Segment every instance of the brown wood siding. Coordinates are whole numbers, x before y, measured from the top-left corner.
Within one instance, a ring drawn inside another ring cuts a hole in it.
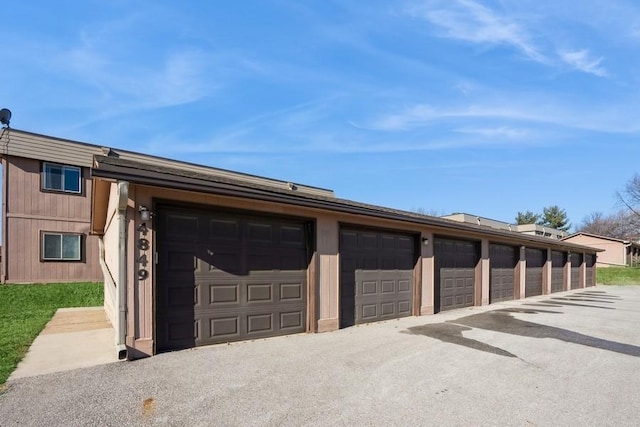
[[[11,157],[8,163],[8,180],[10,184],[8,189],[7,210],[9,218],[13,215],[44,217],[38,219],[53,218],[90,222],[91,213],[91,198],[92,182],[88,179],[89,175],[88,168],[83,168],[83,183],[81,195],[76,194],[41,191],[41,163],[36,160]]]
[[[102,275],[99,263],[98,241],[96,236],[89,236],[91,209],[91,181],[87,179],[89,172],[87,168],[83,168],[83,190],[80,195],[41,191],[41,161],[16,157],[10,157],[7,162],[6,178],[8,183],[6,202],[6,276],[5,281],[9,283],[19,282],[90,281],[102,281]],[[40,237],[42,231],[83,233],[83,262],[42,262],[40,251],[41,246]]]
[[[48,220],[38,220],[19,218],[8,218],[7,282],[63,282],[86,281],[102,281],[102,275],[99,263],[99,256],[98,237],[88,235],[89,227],[88,223]],[[40,261],[41,231],[83,233],[82,250],[84,262],[74,262]]]
[[[13,157],[22,157],[32,159],[41,159],[54,162],[78,166],[91,166],[94,155],[103,153],[100,147],[39,135],[27,133],[11,129],[9,132],[5,132],[2,142],[0,152],[5,155]]]

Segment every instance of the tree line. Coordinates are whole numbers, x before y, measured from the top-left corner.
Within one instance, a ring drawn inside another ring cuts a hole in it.
[[[568,231],[571,226],[567,214],[565,210],[556,205],[547,207],[544,207],[542,213],[535,213],[531,211],[518,212],[515,220],[518,225],[529,224],[535,224],[564,231]]]
[[[610,214],[605,214],[599,211],[593,212],[584,218],[576,228],[576,232],[582,232],[627,240],[640,240],[640,174],[635,174],[616,195],[620,209]],[[542,214],[530,211],[518,212],[515,219],[517,224],[536,224],[565,231],[569,230],[571,226],[565,210],[556,205],[543,208]]]
[[[636,241],[640,240],[640,174],[637,173],[628,180],[622,190],[616,192],[616,196],[620,210],[609,214],[605,214],[601,212],[594,212],[583,219],[578,231],[610,237],[627,240],[631,240]]]

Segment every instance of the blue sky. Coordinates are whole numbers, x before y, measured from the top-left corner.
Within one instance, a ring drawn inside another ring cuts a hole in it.
[[[426,0],[194,1],[59,1],[13,2],[3,8],[0,106],[13,110],[12,128],[136,151],[333,189],[339,197],[407,210],[423,209],[437,213],[466,212],[511,222],[518,212],[556,204],[565,209],[574,224],[593,211],[609,212],[616,209],[615,193],[640,167],[640,4],[632,1],[461,0],[431,1]]]

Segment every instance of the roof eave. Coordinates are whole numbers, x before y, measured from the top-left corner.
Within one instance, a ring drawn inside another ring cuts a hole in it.
[[[115,180],[125,180],[136,184],[236,197],[248,198],[254,200],[282,203],[311,208],[372,217],[428,226],[439,229],[444,234],[449,230],[455,230],[477,235],[480,238],[488,235],[507,240],[513,240],[515,244],[531,243],[537,246],[543,246],[551,244],[559,249],[572,250],[581,250],[591,252],[601,252],[602,250],[577,244],[530,236],[516,232],[511,232],[486,228],[434,217],[405,214],[398,212],[390,212],[381,207],[363,204],[346,204],[342,199],[332,198],[311,197],[295,193],[287,193],[282,191],[244,186],[234,183],[225,183],[139,168],[100,161],[97,155],[91,173],[92,178]]]

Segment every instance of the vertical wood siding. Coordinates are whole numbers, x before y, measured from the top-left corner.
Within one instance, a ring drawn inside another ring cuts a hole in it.
[[[98,241],[96,236],[90,236],[91,182],[88,178],[88,169],[83,168],[83,191],[81,195],[74,195],[41,191],[40,161],[35,160],[12,157],[7,162],[7,179],[9,183],[7,193],[7,222],[6,253],[7,261],[6,282],[41,282],[102,281],[102,275],[99,263]],[[40,236],[42,231],[83,233],[83,262],[41,262],[41,247]]]

